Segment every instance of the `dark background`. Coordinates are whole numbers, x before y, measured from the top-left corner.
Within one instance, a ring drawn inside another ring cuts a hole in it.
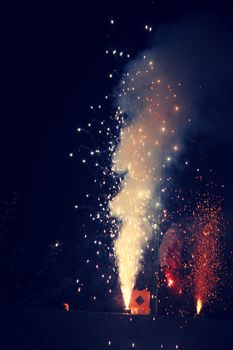
[[[220,28],[228,22],[227,30],[230,38],[232,34],[232,10],[229,4],[223,2],[215,4],[211,1],[110,1],[84,2],[73,4],[12,3],[2,7],[1,54],[1,76],[2,90],[0,140],[0,159],[1,163],[0,182],[1,204],[0,291],[2,304],[47,307],[60,307],[62,303],[67,301],[77,308],[102,309],[113,304],[105,300],[110,296],[104,292],[97,307],[91,298],[100,285],[92,270],[84,268],[84,261],[90,256],[94,255],[95,250],[83,236],[86,231],[95,237],[96,226],[86,222],[85,215],[90,202],[77,212],[74,207],[87,193],[92,185],[93,178],[87,170],[76,157],[70,159],[69,154],[81,143],[88,143],[84,135],[80,142],[75,131],[76,127],[86,127],[87,123],[95,117],[96,123],[108,118],[111,108],[110,104],[104,102],[104,95],[110,93],[117,81],[108,80],[108,73],[114,69],[121,71],[121,66],[125,63],[106,56],[104,51],[109,48],[126,49],[133,56],[145,49],[150,39],[145,34],[144,27],[148,22],[153,28],[153,36],[159,26],[172,21],[178,21],[194,14],[215,14]],[[219,141],[214,142],[211,147],[205,148],[206,139],[190,154],[194,169],[200,166],[201,157],[205,159],[203,170],[214,168],[214,181],[226,185],[222,194],[225,198],[224,211],[229,223],[225,239],[227,267],[227,281],[224,296],[228,303],[225,312],[227,316],[232,315],[232,304],[229,300],[232,262],[231,258],[232,240],[232,199],[233,187],[232,183],[233,171],[231,162],[233,149],[232,137],[223,138]],[[77,296],[76,280],[81,274],[85,289],[83,296]],[[232,80],[223,92],[228,96],[227,103],[232,100]],[[89,106],[103,104],[102,109],[93,114]],[[108,263],[103,253],[102,266],[104,272]],[[229,42],[226,45],[226,54],[233,43]],[[105,141],[97,136],[97,145]],[[112,26],[109,20],[113,18],[116,23]]]

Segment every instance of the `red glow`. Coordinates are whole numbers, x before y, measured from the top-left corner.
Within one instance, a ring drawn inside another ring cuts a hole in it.
[[[167,283],[168,287],[173,287],[175,282],[173,278],[168,274],[165,275],[167,279]]]
[[[178,273],[173,273],[172,270],[167,268],[165,274],[166,279],[166,283],[168,287],[168,288],[172,289],[173,293],[177,295],[181,295],[182,293],[182,281]]]

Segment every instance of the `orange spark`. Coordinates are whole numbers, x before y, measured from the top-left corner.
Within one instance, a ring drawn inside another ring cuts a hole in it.
[[[63,303],[64,308],[67,312],[68,311],[70,310],[69,304],[67,303]]]

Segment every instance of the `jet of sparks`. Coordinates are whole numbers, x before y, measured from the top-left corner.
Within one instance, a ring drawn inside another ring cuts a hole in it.
[[[136,282],[137,275],[140,270],[146,244],[155,232],[153,227],[157,220],[153,203],[159,202],[159,191],[166,192],[166,187],[161,188],[163,171],[173,159],[170,154],[177,151],[179,142],[175,127],[179,127],[179,136],[182,123],[178,116],[180,109],[177,104],[176,97],[171,86],[157,78],[153,60],[148,60],[144,56],[133,61],[128,72],[124,74],[120,86],[120,91],[118,101],[118,110],[121,115],[127,114],[126,121],[121,129],[118,145],[112,156],[112,171],[121,179],[117,195],[109,201],[110,216],[118,218],[118,236],[115,241],[114,247],[120,282],[125,308],[129,307],[131,294]]]

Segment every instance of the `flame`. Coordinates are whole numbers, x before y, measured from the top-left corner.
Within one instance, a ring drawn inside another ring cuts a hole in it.
[[[202,301],[199,297],[197,300],[196,309],[197,315],[200,314],[202,307]]]

